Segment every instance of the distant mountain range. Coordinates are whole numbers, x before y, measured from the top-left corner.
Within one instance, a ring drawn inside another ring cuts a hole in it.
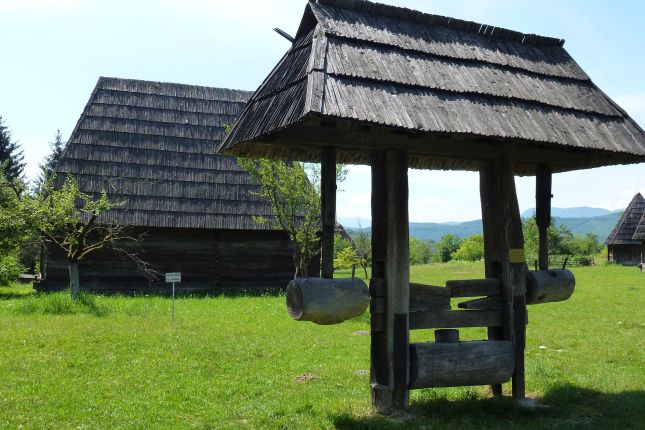
[[[613,212],[605,209],[580,207],[582,208],[553,208],[553,222],[557,225],[563,224],[577,236],[583,236],[588,233],[592,233],[598,235],[600,241],[604,241],[617,223],[623,211]],[[482,234],[482,220],[475,220],[466,222],[426,223],[409,223],[410,235],[421,240],[432,240],[437,241],[447,234],[452,234],[462,238],[474,234]],[[346,219],[340,218],[339,222],[344,225],[350,234],[358,229],[358,219]],[[360,224],[365,231],[370,232],[370,220],[360,219]],[[533,215],[535,209],[529,209],[523,213],[521,217],[528,217]],[[579,214],[593,214],[584,216]]]

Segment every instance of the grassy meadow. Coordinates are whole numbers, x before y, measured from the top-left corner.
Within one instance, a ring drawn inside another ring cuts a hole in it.
[[[577,290],[568,302],[530,306],[526,358],[528,394],[546,407],[530,410],[518,408],[508,399],[491,399],[485,387],[412,391],[410,414],[396,418],[384,418],[371,412],[369,396],[369,337],[360,332],[369,329],[368,314],[336,326],[318,326],[289,319],[282,295],[245,296],[181,297],[177,300],[175,326],[171,324],[171,300],[163,297],[106,297],[86,295],[73,304],[64,292],[37,296],[27,286],[0,287],[0,428],[49,429],[381,429],[645,429],[645,275],[634,268],[599,266],[573,269],[577,279]],[[440,284],[447,280],[482,277],[483,265],[468,262],[412,267],[412,281]],[[462,339],[485,338],[483,329],[462,330]],[[412,339],[419,342],[432,337],[431,331],[413,331]]]

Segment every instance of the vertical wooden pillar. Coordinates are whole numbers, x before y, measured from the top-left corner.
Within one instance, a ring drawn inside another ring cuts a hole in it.
[[[511,160],[497,160],[485,163],[480,170],[480,187],[485,245],[486,277],[499,277],[502,283],[504,324],[502,330],[489,329],[489,338],[511,340],[514,345],[515,370],[513,376],[513,397],[523,399],[525,390],[524,375],[524,361],[526,312],[525,293],[525,279],[527,268],[524,253],[522,227],[513,174],[513,166]],[[501,385],[495,385],[490,387],[495,395],[501,394]]]
[[[336,218],[336,156],[335,149],[331,148],[324,148],[322,152],[321,163],[321,210],[322,230],[321,253],[321,278],[333,278],[334,271],[333,265],[334,238]]]
[[[375,408],[381,412],[406,409],[408,405],[409,365],[409,245],[408,188],[407,171],[408,167],[407,152],[400,150],[389,150],[374,155],[372,161],[372,220],[373,278],[370,286],[372,297],[372,346],[371,350],[372,366],[371,376],[372,388],[372,402]]]
[[[548,270],[548,229],[551,223],[551,209],[552,187],[552,172],[547,166],[538,166],[536,173],[536,222],[539,232],[539,241],[538,264],[539,270]]]

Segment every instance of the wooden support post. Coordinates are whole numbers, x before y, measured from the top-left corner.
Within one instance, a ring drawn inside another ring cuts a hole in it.
[[[536,222],[539,232],[539,239],[538,266],[539,270],[548,270],[548,229],[551,223],[551,209],[552,189],[552,170],[545,166],[538,166],[536,173]]]
[[[322,228],[321,261],[321,278],[333,278],[333,261],[334,239],[336,216],[336,156],[335,149],[331,148],[324,148],[322,152],[321,167],[321,212]]]
[[[381,331],[375,332],[373,328],[378,327],[378,315],[372,314],[371,382],[373,406],[379,411],[385,413],[403,410],[408,407],[409,379],[409,257],[407,153],[401,150],[390,150],[374,154],[372,160],[372,249],[373,254],[371,291],[372,297],[372,308],[384,309],[385,324]],[[379,288],[377,279],[384,279],[384,284]]]
[[[524,375],[524,359],[526,314],[525,283],[527,267],[524,254],[522,228],[513,175],[513,166],[510,160],[497,160],[486,163],[480,171],[480,186],[483,222],[484,226],[486,273],[486,277],[498,277],[502,283],[502,298],[503,326],[502,331],[489,327],[489,339],[494,340],[502,339],[513,341],[515,368],[513,375],[513,397],[523,399],[525,390]],[[501,384],[491,385],[493,394],[501,395]]]
[[[372,234],[371,242],[372,250],[372,278],[370,282],[371,345],[370,350],[371,365],[370,372],[371,396],[373,406],[379,411],[386,412],[391,408],[391,399],[392,393],[390,385],[389,374],[388,337],[387,322],[387,286],[385,280],[385,269],[387,234],[386,167],[385,153],[381,151],[372,154],[371,161],[371,190]]]
[[[408,183],[408,162],[407,153],[403,150],[389,150],[386,155],[387,171],[387,222],[386,281],[388,288],[388,323],[393,328],[392,339],[392,371],[393,391],[392,408],[399,411],[407,409],[409,400],[409,245]]]

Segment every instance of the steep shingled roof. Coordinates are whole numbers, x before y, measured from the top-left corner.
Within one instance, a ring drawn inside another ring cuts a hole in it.
[[[69,172],[75,176],[81,190],[87,193],[99,193],[105,188],[114,199],[124,201],[125,205],[114,211],[108,216],[123,224],[135,226],[255,230],[268,228],[267,224],[258,224],[251,218],[255,215],[271,216],[270,205],[252,193],[259,190],[249,176],[233,159],[215,153],[216,144],[225,136],[224,126],[232,124],[251,96],[252,92],[207,87],[101,77],[98,82],[68,142],[57,171],[62,174]]]
[[[563,48],[563,40],[532,35],[360,0],[319,0],[309,2],[293,45],[254,95],[229,136],[220,146],[222,152],[272,157],[317,160],[321,145],[336,146],[341,161],[364,163],[369,160],[367,152],[384,143],[409,148],[411,167],[477,170],[481,159],[509,156],[519,165],[519,173],[532,173],[536,164],[549,164],[556,172],[604,165],[645,161],[645,133],[626,113],[593,84],[587,75]]]
[[[617,224],[607,239],[606,243],[609,245],[636,245],[640,244],[640,241],[635,239],[634,235],[641,220],[645,215],[645,198],[639,193],[637,193],[632,200],[619,220]]]
[[[632,239],[636,241],[645,241],[645,209],[642,211],[644,212],[639,224],[637,226],[633,236]]]

